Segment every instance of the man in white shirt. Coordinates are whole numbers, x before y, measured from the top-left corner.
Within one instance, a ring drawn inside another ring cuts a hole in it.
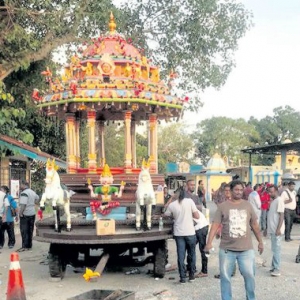
[[[248,197],[248,201],[252,206],[258,218],[258,223],[260,222],[261,214],[261,202],[260,197],[257,191],[259,188],[259,184],[256,184],[253,189],[254,189],[249,195]]]
[[[197,241],[199,244],[199,249],[201,256],[201,261],[202,265],[201,272],[199,273],[194,277],[198,278],[206,277],[208,276],[208,272],[207,268],[208,260],[207,254],[204,250],[204,248],[206,244],[207,234],[208,236],[209,223],[208,221],[202,212],[198,211],[200,218],[198,219],[194,219],[195,224],[196,222],[195,228]]]
[[[177,257],[178,267],[180,278],[180,283],[184,284],[186,281],[185,276],[186,278],[185,266],[184,262],[187,250],[187,252],[190,259],[189,282],[195,281],[196,259],[195,252],[196,240],[194,224],[193,218],[199,219],[199,215],[198,211],[194,202],[191,198],[185,198],[185,192],[182,188],[179,194],[179,198],[171,203],[169,205],[164,215],[173,217],[174,221],[174,238],[176,242],[177,250]]]
[[[283,221],[284,219],[284,215],[285,207],[283,199],[279,196],[278,187],[274,184],[267,188],[271,198],[270,206],[267,217],[267,229],[264,233],[265,237],[269,233],[271,240],[271,246],[273,254],[272,262],[272,266],[270,271],[272,276],[280,276],[281,247],[281,240],[284,233],[285,225]]]
[[[293,221],[295,217],[296,211],[296,193],[294,189],[295,189],[295,182],[291,181],[288,184],[288,188],[282,192],[281,197],[283,199],[285,206],[284,216],[285,226],[285,241],[288,242],[292,241],[291,236],[291,232],[293,224]]]

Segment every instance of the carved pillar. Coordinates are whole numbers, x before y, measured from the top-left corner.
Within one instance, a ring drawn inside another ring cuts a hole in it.
[[[136,152],[136,125],[135,121],[132,120],[131,123],[131,140],[132,162],[132,167],[135,168],[137,167],[137,164],[136,159],[137,161]]]
[[[157,143],[158,143],[157,138],[157,115],[155,114],[151,114],[149,117],[149,125],[148,140],[148,144],[149,150],[148,148],[150,163],[150,173],[152,174],[156,174],[158,171],[157,160],[158,162]]]
[[[69,113],[71,114],[66,114],[66,139],[67,165],[68,173],[73,174],[77,173],[76,172],[76,165],[75,146],[75,118],[74,114]]]
[[[98,124],[98,129],[100,145],[99,152],[100,167],[102,167],[104,166],[105,158],[105,151],[104,132],[104,123],[103,121],[99,121]]]
[[[131,173],[132,169],[132,157],[131,138],[131,111],[126,111],[124,116],[125,126],[125,173]]]
[[[81,167],[80,154],[80,120],[77,119],[75,122],[75,150],[76,164],[76,168],[80,168]]]
[[[88,137],[89,152],[88,157],[88,165],[89,173],[96,173],[96,164],[95,137],[95,126],[96,114],[95,110],[89,110],[87,114]]]

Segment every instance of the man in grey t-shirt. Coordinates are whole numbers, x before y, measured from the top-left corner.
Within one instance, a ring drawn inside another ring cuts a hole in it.
[[[20,210],[19,214],[20,218],[20,228],[22,239],[22,248],[18,249],[17,252],[29,251],[32,247],[32,241],[35,219],[35,206],[39,201],[39,197],[33,190],[29,188],[29,184],[25,181],[21,181],[20,188],[21,190],[19,203],[20,205]]]

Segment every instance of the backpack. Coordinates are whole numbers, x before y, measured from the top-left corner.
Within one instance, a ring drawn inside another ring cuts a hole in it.
[[[14,198],[11,198],[11,200],[9,200],[10,208],[11,212],[11,216],[14,217],[18,216],[17,215],[17,210],[16,212],[17,204]],[[7,196],[4,197],[8,198]]]

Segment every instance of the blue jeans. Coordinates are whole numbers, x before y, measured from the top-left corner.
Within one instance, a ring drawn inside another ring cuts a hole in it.
[[[220,249],[219,254],[220,276],[221,292],[221,296],[222,300],[232,300],[231,277],[233,272],[236,261],[238,262],[239,269],[244,279],[245,288],[246,292],[246,300],[255,300],[255,254],[253,249],[245,251],[232,251],[228,250]],[[241,299],[241,297],[238,298]]]
[[[177,250],[177,260],[180,278],[184,280],[186,276],[185,269],[185,265],[184,260],[185,262],[186,251],[187,251],[189,259],[190,267],[190,276],[195,274],[196,266],[196,256],[195,252],[196,242],[196,237],[197,236],[194,235],[190,236],[174,236],[176,242]]]
[[[282,236],[276,236],[276,235],[271,233],[270,235],[271,237],[271,248],[273,253],[272,264],[272,269],[280,270],[281,254],[281,242]]]

